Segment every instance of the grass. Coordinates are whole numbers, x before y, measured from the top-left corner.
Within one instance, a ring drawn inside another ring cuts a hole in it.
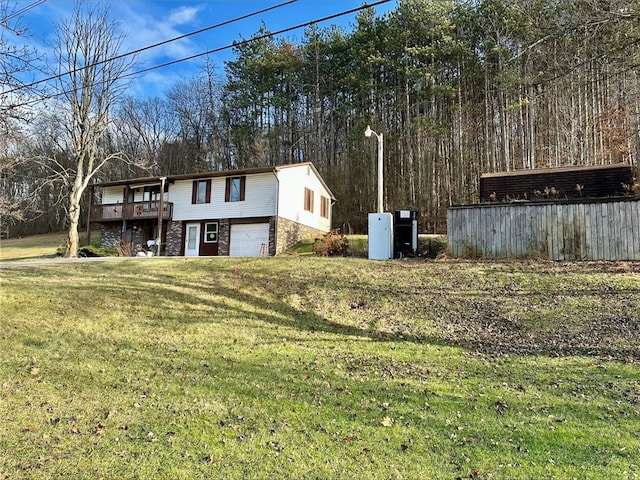
[[[56,256],[56,249],[60,246],[65,244],[66,240],[66,233],[60,233],[36,235],[23,238],[7,239],[0,240],[0,261],[9,260],[23,260],[47,258],[52,258]]]
[[[633,264],[586,264],[394,261],[376,262],[355,258],[286,257],[261,259],[134,259],[113,263],[76,263],[1,269],[0,319],[0,478],[50,479],[55,478],[385,478],[562,479],[637,478],[640,474],[640,317],[640,268]]]
[[[418,252],[422,255],[428,257],[433,258],[446,251],[446,236],[442,235],[431,235],[424,234],[418,236]],[[366,258],[368,255],[368,235],[352,235],[347,235],[349,242],[349,251],[348,255],[351,256]],[[307,239],[297,244],[286,252],[286,254],[293,255],[313,255],[313,246],[315,239]]]
[[[53,233],[29,236],[24,238],[4,239],[0,240],[0,261],[10,261],[20,260],[18,261],[52,258],[56,257],[56,250],[60,247],[66,245],[66,232]],[[99,239],[99,230],[92,233],[93,244],[97,246],[95,239]],[[86,232],[80,234],[81,245],[86,244]]]

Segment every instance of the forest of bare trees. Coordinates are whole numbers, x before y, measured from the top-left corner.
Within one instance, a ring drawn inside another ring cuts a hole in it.
[[[159,98],[126,98],[112,105],[110,132],[101,139],[103,155],[118,153],[143,162],[110,162],[95,177],[100,180],[149,175],[172,174],[313,161],[337,198],[332,223],[362,231],[366,226],[366,215],[376,208],[376,140],[363,136],[367,124],[385,136],[385,210],[404,208],[420,210],[422,231],[444,230],[448,205],[477,202],[480,173],[556,166],[625,163],[637,165],[640,154],[640,0],[479,0],[475,1],[401,0],[396,9],[379,18],[370,10],[361,11],[351,31],[334,28],[308,28],[300,43],[270,38],[265,27],[255,33],[253,41],[237,42],[234,60],[224,65],[224,78],[216,77],[213,66],[204,62],[201,76],[182,80]],[[55,112],[38,115],[41,127],[25,132],[0,153],[6,163],[8,158],[69,157]],[[65,216],[60,214],[59,191],[52,187],[16,218],[11,229],[21,234],[62,228]],[[1,194],[15,205],[41,174],[38,163],[26,161],[2,172]]]

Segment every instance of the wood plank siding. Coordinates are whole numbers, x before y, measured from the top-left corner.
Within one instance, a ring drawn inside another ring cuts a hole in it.
[[[480,203],[487,203],[521,201],[537,201],[594,198],[618,197],[633,194],[635,168],[629,165],[621,164],[617,165],[566,167],[484,174],[480,177]]]
[[[636,198],[537,203],[487,204],[451,207],[448,212],[448,238],[450,254],[454,257],[478,256],[491,258],[508,257],[529,257],[542,256],[554,260],[640,260],[640,199]]]

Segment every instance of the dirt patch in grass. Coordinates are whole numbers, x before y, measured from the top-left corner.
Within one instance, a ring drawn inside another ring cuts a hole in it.
[[[269,280],[273,292],[278,292],[296,308],[321,316],[313,328],[328,328],[375,339],[426,342],[458,346],[486,352],[517,354],[580,355],[608,356],[619,359],[638,358],[640,341],[640,267],[633,263],[558,264],[554,263],[490,263],[398,261],[362,269],[359,262],[343,261],[339,269],[324,272],[314,276],[281,283],[273,279]]]

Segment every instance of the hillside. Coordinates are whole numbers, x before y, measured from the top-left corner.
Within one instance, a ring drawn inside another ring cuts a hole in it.
[[[109,263],[65,263],[0,269],[2,292],[0,299],[0,417],[0,478],[475,478],[633,478],[639,474],[637,430],[640,399],[640,265],[464,262],[419,260],[376,262],[360,259],[286,257],[259,259],[133,259]]]

